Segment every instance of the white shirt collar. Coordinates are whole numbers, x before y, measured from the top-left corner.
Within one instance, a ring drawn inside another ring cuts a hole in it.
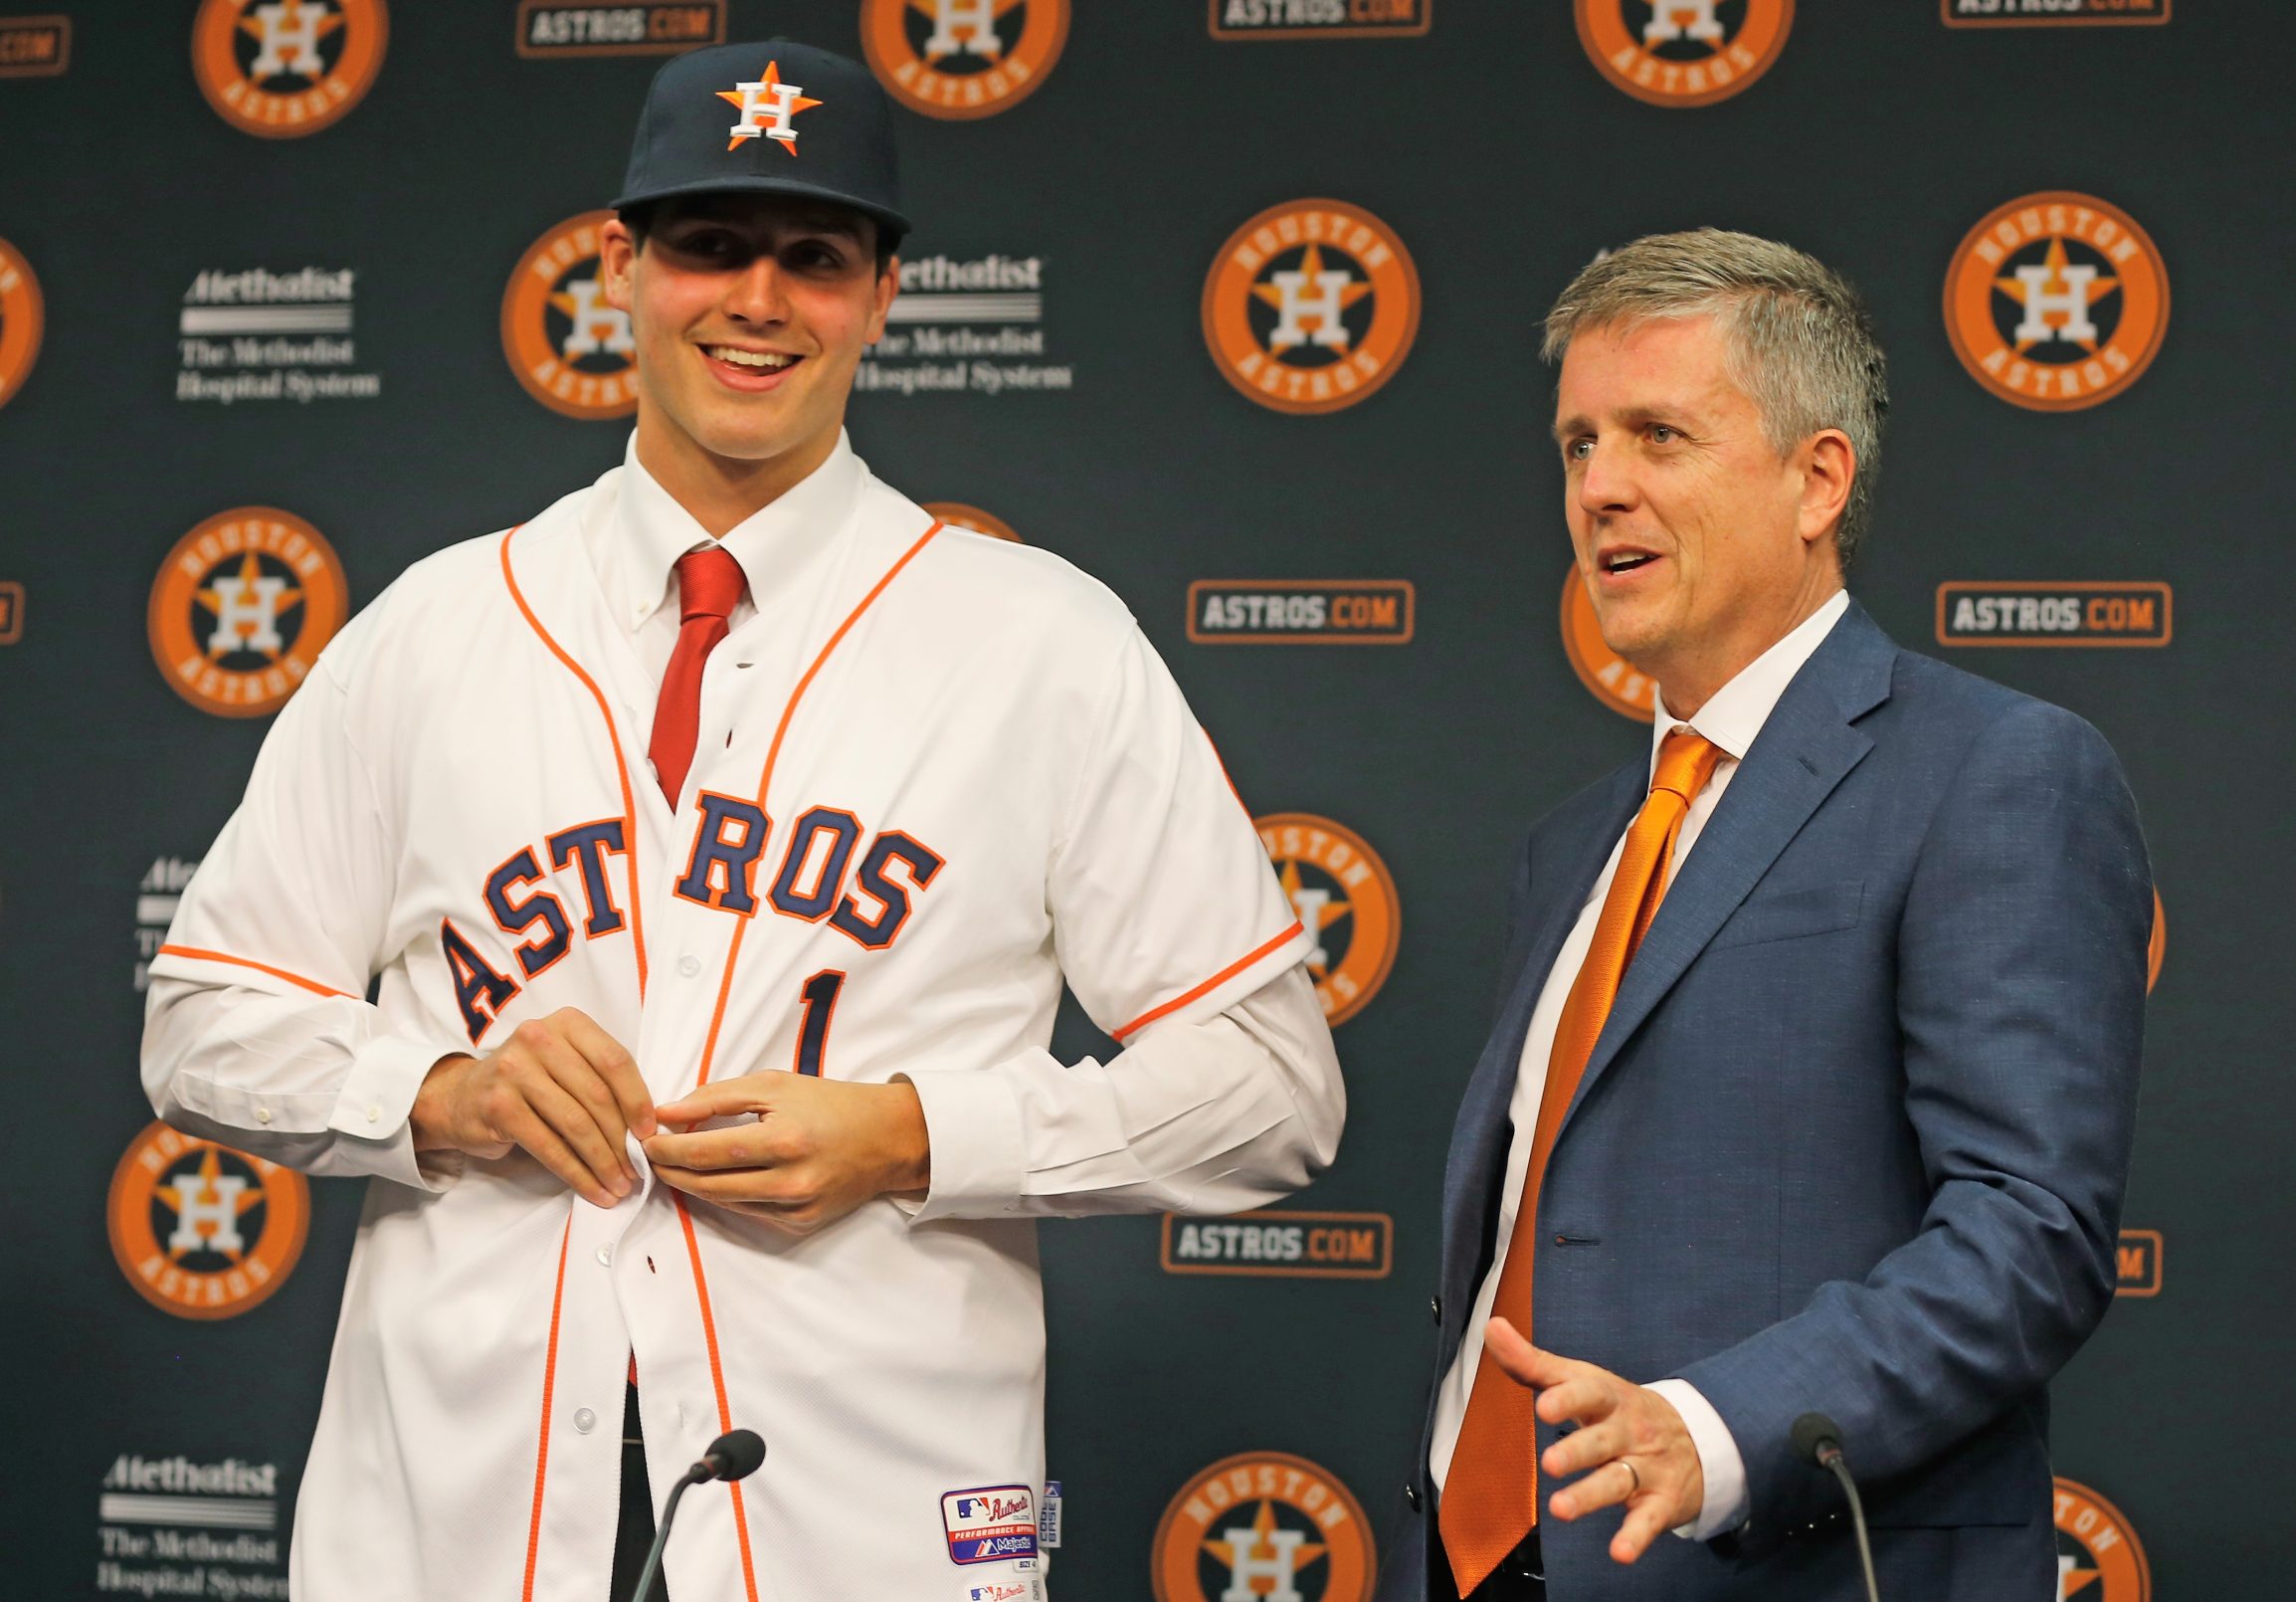
[[[623,627],[635,631],[663,605],[674,605],[674,564],[681,555],[714,542],[722,544],[742,566],[752,603],[762,606],[833,542],[847,524],[864,484],[865,470],[842,429],[834,451],[812,474],[716,541],[638,461],[635,430],[626,449],[618,510],[603,546],[595,551],[605,592]]]
[[[1656,699],[1651,750],[1652,773],[1663,738],[1677,727],[1686,725],[1721,749],[1731,760],[1743,760],[1788,686],[1847,610],[1849,599],[1846,591],[1837,591],[1815,612],[1727,682],[1691,717],[1677,720],[1666,709],[1661,693]]]

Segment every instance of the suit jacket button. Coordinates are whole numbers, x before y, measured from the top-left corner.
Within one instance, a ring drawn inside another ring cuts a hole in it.
[[[1415,1512],[1420,1510],[1422,1503],[1422,1499],[1417,1486],[1407,1484],[1404,1490],[1404,1499],[1411,1509]]]
[[[1442,1318],[1442,1304],[1439,1297],[1433,1297],[1430,1301],[1431,1313],[1435,1322],[1439,1326]]]

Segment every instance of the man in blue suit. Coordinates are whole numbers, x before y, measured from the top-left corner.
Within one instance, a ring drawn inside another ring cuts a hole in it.
[[[1883,358],[1856,293],[1817,261],[1773,242],[1706,230],[1640,240],[1590,265],[1549,313],[1545,353],[1562,358],[1556,422],[1572,542],[1607,643],[1660,687],[1652,752],[1570,799],[1533,829],[1515,875],[1501,1013],[1460,1108],[1446,1171],[1435,1376],[1403,1530],[1380,1582],[1379,1602],[1844,1599],[1865,1594],[1840,1491],[1790,1443],[1799,1415],[1829,1414],[1864,1488],[1882,1596],[1926,1602],[2049,1602],[2056,1590],[2045,1386],[2108,1306],[2134,1117],[2152,895],[2137,813],[2112,750],[2077,716],[1898,649],[1842,589],[1844,564],[1868,521],[1885,395]]]

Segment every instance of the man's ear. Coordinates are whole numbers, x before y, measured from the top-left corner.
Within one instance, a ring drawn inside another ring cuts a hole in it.
[[[1855,448],[1843,430],[1825,428],[1806,442],[1799,453],[1803,484],[1798,532],[1806,542],[1828,536],[1838,526],[1847,506],[1857,466]]]
[[[878,275],[874,288],[874,300],[863,342],[872,345],[877,343],[882,336],[890,306],[897,295],[900,263],[898,255],[887,257],[885,269]]]
[[[633,303],[634,276],[641,247],[633,233],[619,217],[608,221],[601,230],[600,281],[603,298],[610,306],[628,313]]]

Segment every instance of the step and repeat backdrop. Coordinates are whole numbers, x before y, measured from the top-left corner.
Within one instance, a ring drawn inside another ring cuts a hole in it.
[[[1051,1470],[1065,1492],[1052,1587],[1064,1598],[1361,1602],[1396,1518],[1429,1364],[1436,1199],[1450,1118],[1488,1018],[1505,864],[1532,817],[1644,745],[1653,686],[1606,651],[1569,569],[1536,324],[1555,292],[1602,247],[1709,222],[1786,238],[1844,271],[1869,294],[1893,362],[1895,405],[1877,528],[1851,589],[1900,641],[2074,708],[2113,739],[2142,801],[2162,892],[2144,1108],[2114,1314],[2056,1387],[2060,1596],[2090,1602],[2279,1595],[2291,1480],[2279,1425],[2296,1407],[2276,1241],[2290,1233],[2286,825],[2289,429],[2288,19],[2259,0],[773,0],[564,6],[531,0],[52,0],[0,22],[0,1040],[12,1109],[0,1247],[10,1299],[6,1543],[13,1591],[37,1596],[285,1596],[285,1549],[359,1197],[155,1125],[135,1081],[145,968],[278,710],[333,633],[412,559],[526,516],[619,460],[634,406],[630,328],[598,294],[598,237],[646,80],[668,53],[780,33],[865,58],[899,104],[913,234],[889,334],[860,371],[851,431],[876,473],[957,522],[1063,554],[1127,599],[1215,735],[1317,947],[1313,967],[1348,1073],[1352,1117],[1338,1166],[1295,1201],[1247,1217],[1050,1224]],[[1108,1050],[1077,1017],[1057,1049]]]

